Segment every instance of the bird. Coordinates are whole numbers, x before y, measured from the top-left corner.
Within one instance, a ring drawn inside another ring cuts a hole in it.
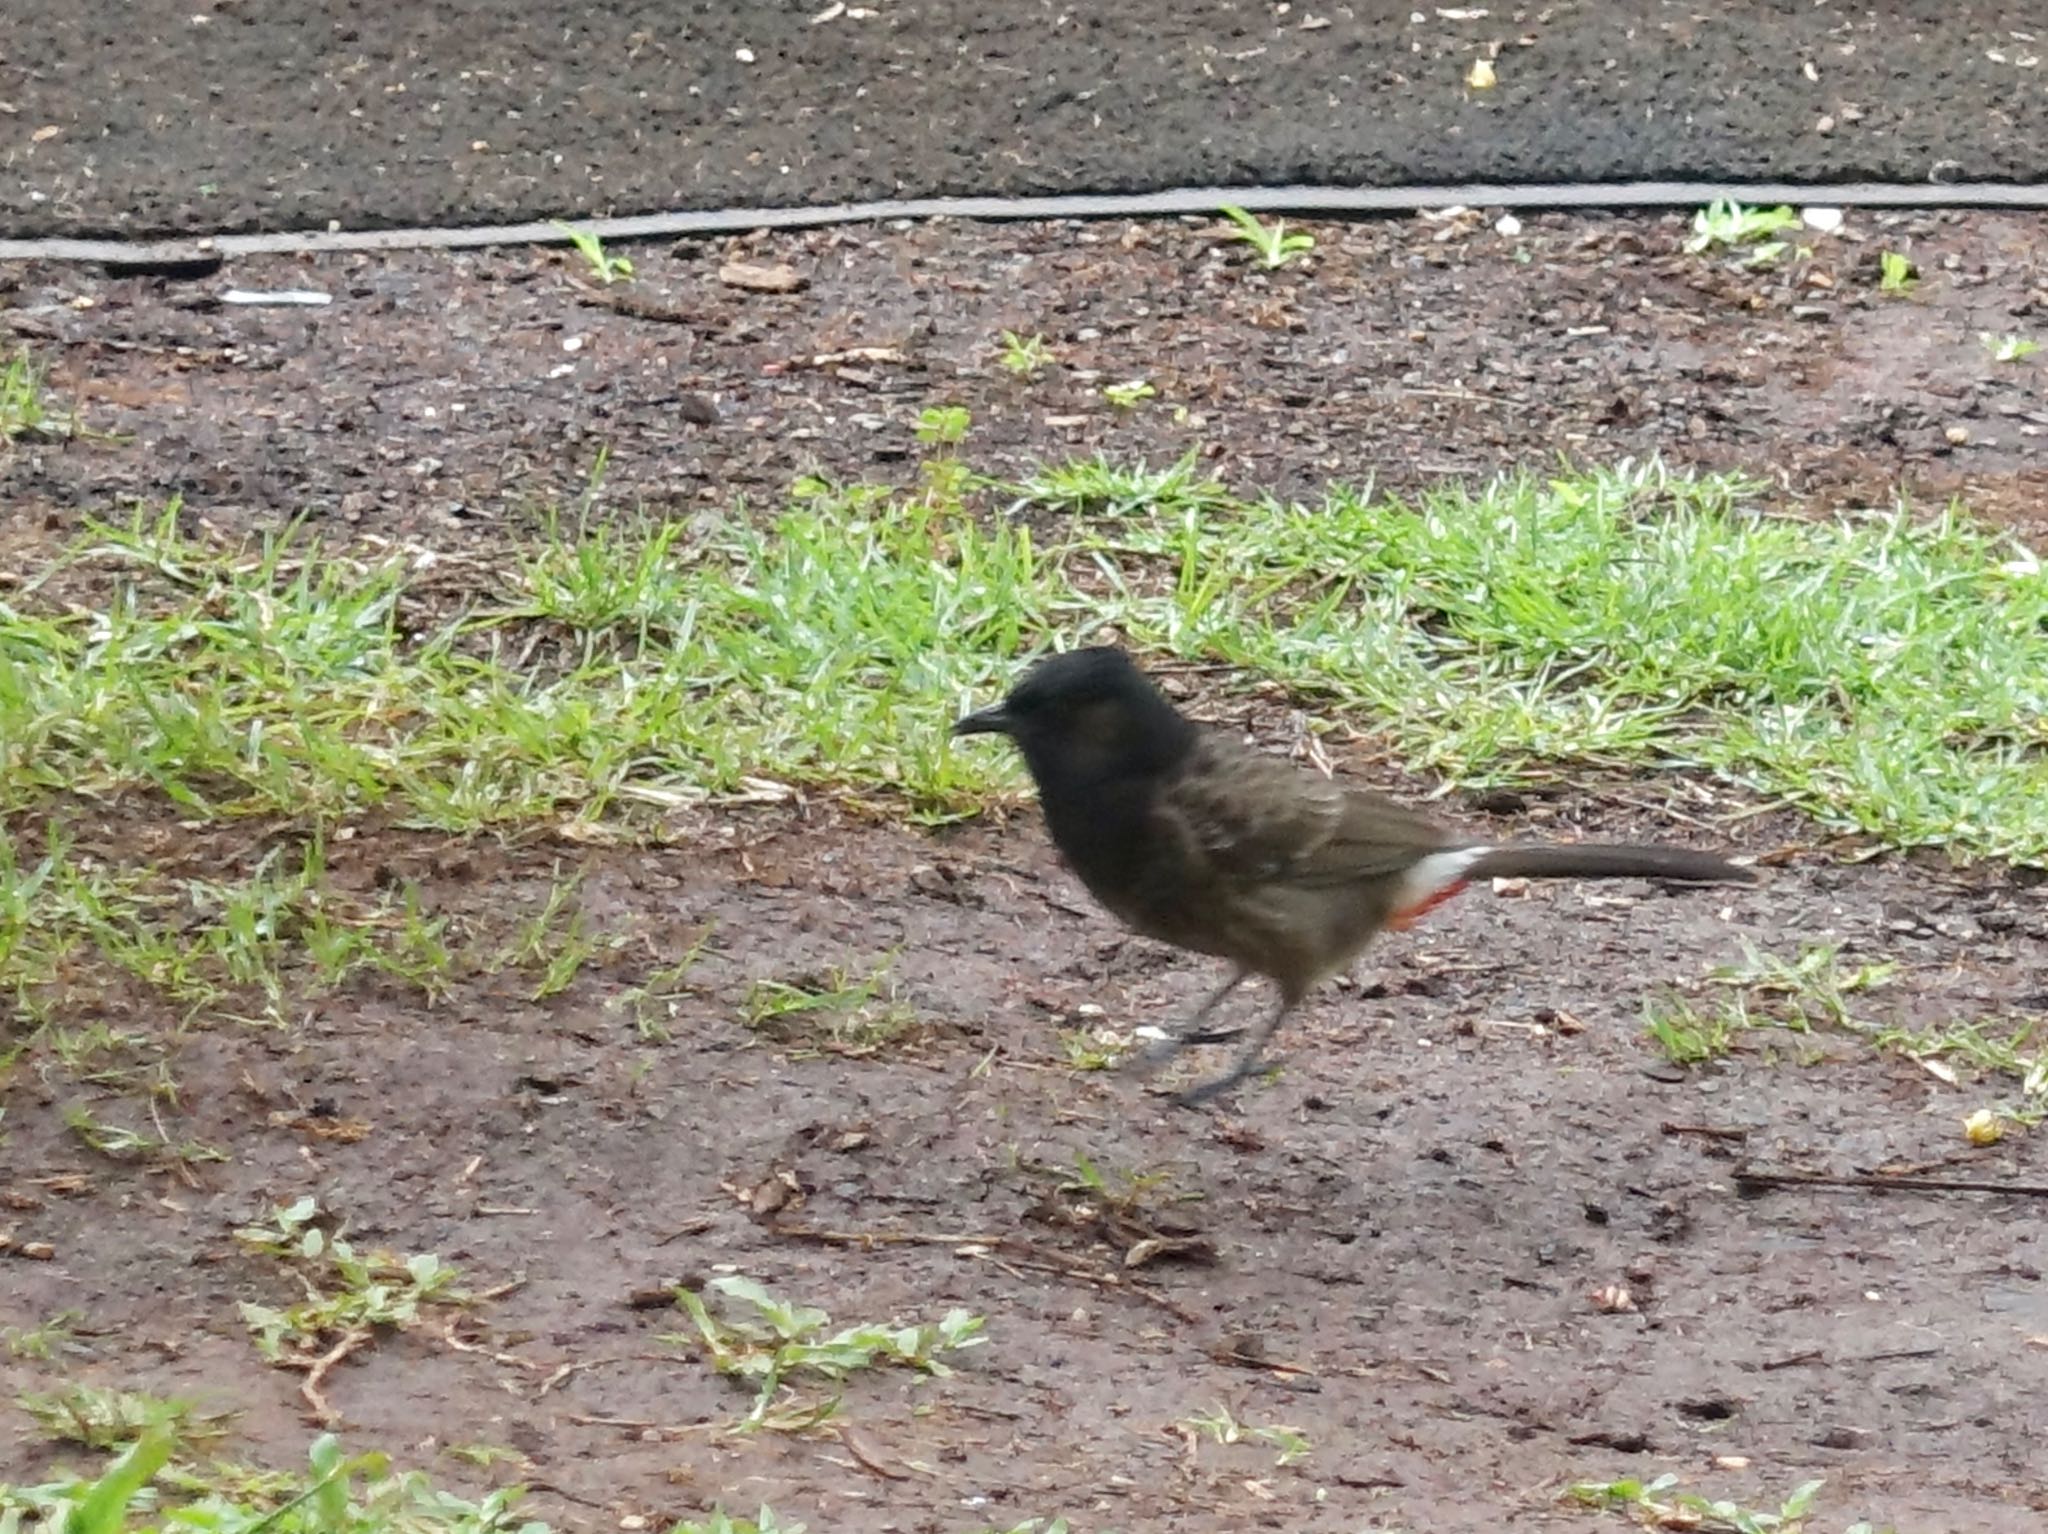
[[[1489,842],[1467,839],[1419,811],[1379,793],[1345,785],[1187,718],[1120,647],[1094,646],[1048,655],[1026,670],[1000,702],[957,719],[952,736],[1004,735],[1019,749],[1036,787],[1050,837],[1067,864],[1101,905],[1140,935],[1230,963],[1230,975],[1183,1023],[1139,1057],[1154,1069],[1189,1045],[1221,1043],[1247,1030],[1202,1031],[1202,1023],[1254,973],[1272,981],[1278,996],[1226,1073],[1174,1095],[1189,1108],[1214,1099],[1268,1068],[1264,1053],[1286,1017],[1318,982],[1344,969],[1383,930],[1403,930],[1475,881],[1503,877],[1614,878],[1753,884],[1754,871],[1710,853],[1661,845]]]

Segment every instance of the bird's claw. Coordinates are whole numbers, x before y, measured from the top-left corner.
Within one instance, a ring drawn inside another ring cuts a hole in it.
[[[1262,1059],[1254,1059],[1245,1063],[1222,1076],[1172,1094],[1170,1099],[1178,1106],[1192,1109],[1203,1105],[1235,1088],[1246,1080],[1271,1068],[1270,1063]]]
[[[1133,1057],[1132,1063],[1138,1075],[1150,1075],[1175,1058],[1187,1047],[1224,1043],[1241,1037],[1245,1030],[1240,1026],[1197,1030],[1182,1034],[1174,1034],[1152,1041]]]

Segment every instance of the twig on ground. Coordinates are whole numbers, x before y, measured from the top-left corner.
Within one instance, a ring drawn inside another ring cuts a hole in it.
[[[912,1479],[906,1472],[892,1468],[878,1461],[849,1428],[842,1424],[834,1429],[835,1435],[855,1462],[878,1477],[892,1481],[902,1481]]]
[[[679,1438],[690,1434],[718,1430],[721,1424],[714,1422],[678,1425],[642,1419],[631,1419],[572,1413],[565,1416],[565,1420],[578,1425],[657,1433],[664,1438]]]
[[[1744,1169],[1733,1174],[1734,1181],[1744,1192],[1803,1187],[1852,1191],[1942,1193],[1987,1193],[2048,1199],[2048,1183],[2006,1183],[1984,1180],[1890,1176],[1879,1174],[1828,1174]]]
[[[1166,1311],[1185,1324],[1199,1324],[1193,1314],[1158,1291],[1115,1275],[1047,1258],[1012,1236],[892,1231],[854,1232],[790,1225],[770,1226],[779,1234],[832,1245],[870,1246],[892,1244],[918,1244],[976,1248],[1002,1253],[1005,1259],[1018,1267],[1047,1272],[1132,1297]]]
[[[1667,1121],[1660,1124],[1660,1132],[1667,1136],[1695,1136],[1720,1140],[1745,1141],[1751,1132],[1747,1128],[1717,1126],[1704,1124],[1687,1124]]]
[[[306,1368],[307,1376],[300,1388],[300,1392],[316,1422],[323,1427],[331,1428],[339,1425],[342,1419],[325,1398],[322,1388],[329,1373],[347,1357],[374,1337],[372,1331],[366,1328],[353,1328],[344,1334],[326,1353],[314,1358],[293,1359],[293,1366]]]

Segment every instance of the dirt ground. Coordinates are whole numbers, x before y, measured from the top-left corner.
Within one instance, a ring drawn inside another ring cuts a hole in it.
[[[368,825],[329,854],[343,889],[419,879],[435,909],[477,924],[530,918],[562,869],[581,869],[586,914],[635,942],[546,1002],[505,979],[467,982],[433,1008],[366,979],[284,1032],[215,1024],[179,1046],[176,1133],[231,1151],[186,1181],[84,1152],[60,1115],[92,1090],[57,1072],[6,1086],[1,1325],[80,1313],[79,1378],[241,1407],[237,1455],[295,1464],[307,1438],[295,1374],[260,1367],[234,1303],[293,1298],[279,1267],[233,1240],[235,1226],[309,1192],[348,1216],[359,1243],[441,1255],[480,1290],[523,1280],[461,1322],[388,1336],[338,1366],[326,1387],[352,1446],[386,1448],[461,1486],[483,1474],[442,1450],[485,1443],[519,1450],[543,1515],[583,1528],[766,1502],[814,1529],[949,1534],[1065,1514],[1079,1531],[1567,1528],[1612,1518],[1558,1503],[1569,1481],[1666,1472],[1760,1506],[1825,1475],[1816,1528],[2036,1530],[2048,1395],[2048,1288],[2030,1199],[1735,1189],[1736,1168],[1937,1167],[1954,1176],[2048,1184],[2040,1136],[1969,1150],[1959,1123],[1978,1095],[1842,1037],[1753,1033],[1726,1062],[1681,1072],[1641,1036],[1643,1000],[1758,945],[1789,960],[1816,943],[1904,966],[1871,1014],[1912,1027],[2048,1013],[2048,888],[2004,870],[1895,859],[1844,863],[1805,826],[1697,785],[1609,781],[1464,817],[1526,832],[1676,834],[1766,856],[1767,881],[1729,894],[1567,887],[1457,901],[1323,993],[1283,1038],[1286,1072],[1218,1114],[1170,1110],[1126,1077],[1070,1069],[1060,1026],[1164,1022],[1213,982],[1208,968],[1122,936],[1056,865],[1033,814],[926,835],[818,804],[706,813],[648,848],[442,842]],[[1161,460],[1194,446],[1234,483],[1303,491],[1335,475],[1410,489],[1570,455],[1742,466],[1817,508],[1864,505],[1901,481],[2039,533],[2046,403],[2033,364],[1992,364],[1978,336],[2033,328],[2048,297],[2038,222],[1939,217],[1853,227],[1783,273],[1735,272],[1676,253],[1677,221],[1541,219],[1507,239],[1479,221],[1319,227],[1316,266],[1258,277],[1203,225],[852,230],[706,249],[636,249],[635,314],[585,299],[555,255],[254,264],[191,286],[54,268],[9,270],[5,321],[100,437],[21,445],[0,462],[9,567],[19,571],[95,510],[182,493],[190,514],[251,531],[303,510],[327,530],[469,549],[512,540],[610,448],[605,500],[699,515],[778,497],[796,472],[907,476],[918,409],[957,401],[974,412],[968,456],[990,471],[1096,451]],[[725,1264],[848,1322],[972,1307],[991,1339],[945,1380],[858,1376],[837,1436],[719,1435],[747,1395],[659,1337],[686,1323],[633,1297]],[[751,981],[874,967],[887,958],[916,1033],[865,1059],[769,1047],[737,1020]],[[158,845],[167,873],[251,866],[286,830],[191,831],[139,804],[84,832],[113,853]],[[644,1041],[616,1002],[709,930],[665,1044]],[[1243,1422],[1297,1427],[1311,1452],[1285,1468],[1266,1445],[1191,1443],[1176,1425],[1222,1404]],[[1081,1161],[1163,1179],[1124,1213],[1063,1186]],[[804,292],[770,297],[722,284],[720,260],[739,254],[808,276]],[[1029,382],[993,365],[1000,328],[1045,332],[1058,362]],[[219,307],[226,282],[332,291],[320,311]],[[1910,297],[1876,296],[1878,249],[1907,248],[1927,275]],[[24,1434],[0,1450],[0,1480],[40,1475],[55,1456]],[[1128,415],[1103,404],[1098,385],[1143,375],[1159,397]],[[49,1366],[0,1356],[0,1396],[48,1381]],[[1154,1235],[1195,1243],[1126,1267]]]
[[[780,499],[797,473],[902,480],[915,475],[918,412],[944,402],[972,411],[967,457],[991,474],[1097,453],[1163,463],[1191,450],[1231,483],[1314,497],[1332,479],[1408,493],[1511,469],[1655,454],[1681,465],[1739,469],[1821,510],[1963,494],[1979,515],[2035,524],[2048,500],[2048,367],[1991,362],[1984,337],[2038,333],[2048,312],[2048,226],[2037,216],[1856,214],[1839,234],[1795,233],[1813,254],[1764,270],[1683,253],[1687,218],[1539,216],[1508,236],[1476,216],[1307,225],[1321,243],[1308,261],[1260,274],[1215,221],[863,227],[629,249],[639,274],[628,289],[592,289],[574,254],[517,248],[476,254],[253,260],[198,282],[103,275],[89,268],[0,266],[0,328],[52,363],[52,390],[117,441],[26,446],[0,463],[7,512],[67,525],[113,501],[181,495],[194,512],[227,526],[263,529],[303,513],[321,527],[428,540],[514,537],[539,506],[580,496],[602,451],[610,500],[684,514]],[[1023,379],[999,366],[1001,331],[1045,335],[1054,364]],[[223,307],[225,289],[324,291],[334,302],[320,309]],[[787,269],[799,292],[766,294],[720,280],[734,263]],[[1884,250],[1906,254],[1924,275],[1905,296],[1878,292]],[[1101,388],[1139,378],[1158,392],[1134,412],[1112,407]]]
[[[479,222],[924,196],[1143,191],[1183,185],[1552,183],[1652,180],[1827,182],[2039,181],[2048,126],[2039,7],[2031,0],[1933,0],[1715,7],[1670,0],[1548,0],[1543,5],[1243,4],[1236,0],[1132,0],[1115,7],[939,0],[741,6],[464,0],[379,14],[373,26],[331,0],[211,0],[105,8],[50,0],[12,0],[0,25],[0,235],[176,233]]]

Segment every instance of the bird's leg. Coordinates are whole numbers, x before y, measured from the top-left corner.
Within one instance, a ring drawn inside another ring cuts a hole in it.
[[[1149,1073],[1173,1058],[1184,1048],[1196,1044],[1221,1042],[1238,1036],[1242,1029],[1201,1030],[1199,1025],[1249,976],[1249,969],[1238,967],[1184,1022],[1164,1039],[1153,1042],[1138,1056],[1136,1062],[1141,1073]]]
[[[1182,1107],[1199,1106],[1233,1088],[1266,1067],[1261,1055],[1282,1021],[1294,1005],[1294,998],[1283,995],[1275,1009],[1258,1028],[1229,1071],[1222,1076],[1175,1094],[1173,1100]]]

